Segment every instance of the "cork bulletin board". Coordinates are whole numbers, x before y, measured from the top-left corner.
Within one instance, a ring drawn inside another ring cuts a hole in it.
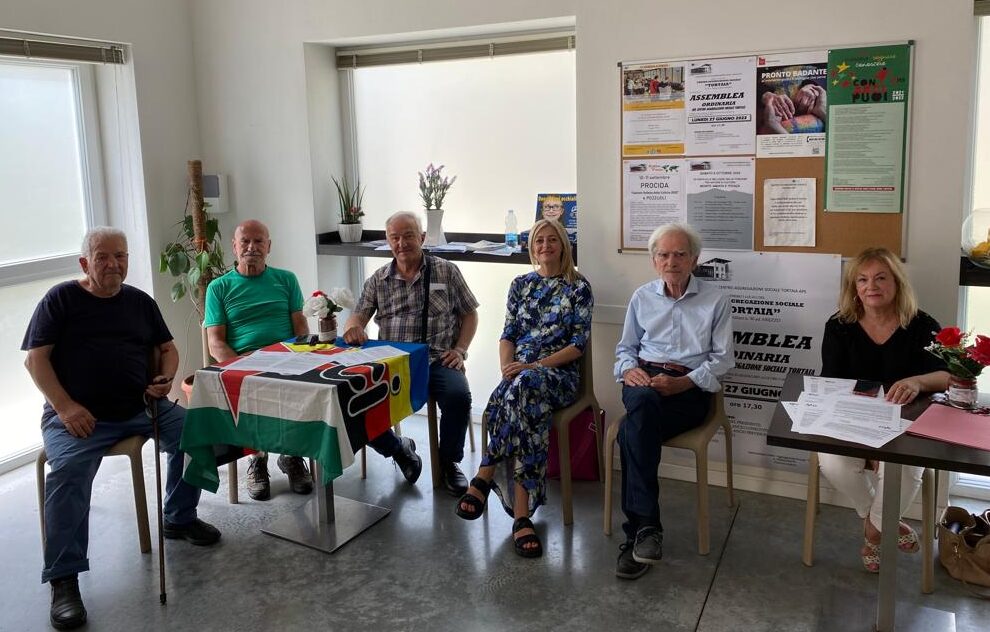
[[[701,232],[706,248],[805,253],[829,253],[854,256],[867,246],[883,246],[903,257],[907,197],[910,115],[910,75],[914,42],[806,51],[788,51],[686,60],[620,62],[620,252],[642,252],[652,228],[671,221],[685,221]],[[780,240],[781,214],[768,221],[763,201],[766,180],[814,179],[814,196],[802,182],[814,204],[804,203],[801,213],[802,239]],[[790,112],[780,117],[771,108],[785,94]],[[766,236],[793,244],[768,246]]]

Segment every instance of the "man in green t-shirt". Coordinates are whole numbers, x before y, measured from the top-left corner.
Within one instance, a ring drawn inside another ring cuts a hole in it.
[[[267,227],[257,220],[246,220],[237,226],[231,242],[236,261],[236,268],[212,281],[207,288],[204,324],[206,328],[210,353],[217,361],[223,361],[296,336],[308,334],[308,322],[302,313],[303,297],[296,277],[292,272],[265,265],[271,244]],[[270,499],[270,482],[267,464],[268,456],[264,451],[250,456],[247,487],[249,495],[256,500]],[[279,468],[288,475],[292,492],[309,494],[313,487],[312,477],[301,457],[282,455],[277,462]]]

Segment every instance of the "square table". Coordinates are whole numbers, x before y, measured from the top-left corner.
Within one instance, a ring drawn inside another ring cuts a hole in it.
[[[879,448],[875,448],[822,436],[801,434],[791,431],[791,419],[782,405],[778,402],[767,433],[767,445],[821,452],[885,462],[883,494],[881,557],[876,624],[876,631],[887,632],[894,629],[896,585],[896,565],[888,561],[897,559],[897,538],[902,464],[990,476],[990,452],[906,434],[900,436]],[[951,614],[929,608],[919,608],[924,611],[913,623],[924,625],[925,621],[940,627],[927,629],[954,630],[954,618]],[[796,401],[803,389],[803,376],[793,372],[786,377],[779,401]],[[931,403],[927,396],[923,395],[910,404],[903,406],[901,415],[904,419],[915,420]]]
[[[406,353],[398,356],[350,366],[333,361],[335,357],[354,349],[338,338],[337,345],[300,345],[289,342],[273,344],[258,351],[288,353],[309,351],[326,356],[326,364],[298,375],[224,368],[240,358],[197,370],[180,444],[187,456],[183,480],[214,493],[220,485],[213,445],[225,444],[311,458],[315,460],[314,479],[320,484],[315,499],[265,528],[263,532],[330,553],[390,513],[388,509],[333,496],[333,480],[354,461],[354,455],[366,444],[426,404],[429,366],[426,345],[369,340],[362,349],[390,345]]]

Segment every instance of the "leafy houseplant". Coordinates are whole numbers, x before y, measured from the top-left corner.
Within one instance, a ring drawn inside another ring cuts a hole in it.
[[[359,182],[355,182],[355,186],[351,187],[346,177],[340,180],[332,176],[332,180],[335,185],[338,197],[340,219],[338,225],[338,232],[342,242],[355,242],[360,241],[362,229],[361,220],[363,216],[362,205],[364,191]]]
[[[203,236],[197,239],[194,228],[193,215],[188,213],[177,224],[178,232],[174,240],[165,244],[160,254],[159,269],[160,273],[168,273],[177,280],[171,289],[171,297],[174,302],[181,301],[187,294],[191,298],[201,319],[204,315],[205,288],[211,280],[227,272],[230,267],[225,263],[218,218],[205,218]]]

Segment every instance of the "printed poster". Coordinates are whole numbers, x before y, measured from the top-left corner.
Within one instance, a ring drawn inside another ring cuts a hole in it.
[[[825,153],[825,137],[827,118],[827,51],[807,51],[805,52],[763,55],[757,56],[755,101],[756,115],[756,155],[761,158],[792,157],[823,157]]]
[[[649,237],[656,228],[667,223],[687,221],[683,181],[687,162],[679,159],[652,159],[648,160],[623,160],[623,248],[647,248]]]
[[[830,50],[828,60],[828,114],[825,206],[827,211],[898,213],[903,211],[906,133],[908,108],[911,45],[906,44],[852,49]]]
[[[577,242],[577,195],[573,193],[542,193],[537,195],[535,221],[542,219],[549,219],[554,220],[563,225],[572,244]]]
[[[816,178],[764,179],[763,204],[763,246],[772,246],[814,247],[816,243],[815,223],[816,193]]]
[[[835,312],[841,273],[840,255],[718,251],[705,249],[701,254],[696,275],[717,286],[731,297],[734,346],[736,366],[722,380],[727,415],[733,426],[734,464],[798,472],[806,471],[807,452],[767,446],[765,437],[786,375],[795,372],[807,375],[816,375],[821,369],[821,340],[826,319]],[[721,463],[724,459],[723,438],[719,432],[710,446],[710,459]]]
[[[687,222],[701,234],[704,244],[711,248],[753,250],[755,169],[755,159],[751,157],[736,158],[692,158],[687,160],[686,184]]]
[[[692,61],[687,63],[687,113],[686,155],[755,154],[755,57]]]
[[[684,89],[684,67],[682,63],[651,63],[645,64],[623,65],[622,70],[623,156],[684,155],[685,112]]]

